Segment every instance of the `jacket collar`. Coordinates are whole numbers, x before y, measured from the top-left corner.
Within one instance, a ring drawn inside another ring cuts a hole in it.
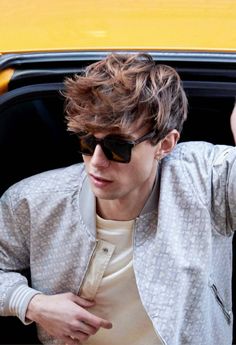
[[[159,176],[158,172],[152,189],[150,196],[149,194],[149,197],[144,205],[144,206],[141,212],[140,216],[144,215],[145,214],[149,213],[155,210],[156,211],[158,207],[159,193],[159,179],[158,174]]]
[[[89,234],[96,238],[96,199],[90,185],[88,177],[86,172],[84,170],[83,174],[82,179],[83,177],[82,183],[81,190],[79,194],[79,203],[80,213],[82,218],[82,222],[83,222]]]

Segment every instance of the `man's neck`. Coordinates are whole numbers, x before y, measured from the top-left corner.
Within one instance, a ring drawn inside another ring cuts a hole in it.
[[[135,191],[133,193],[129,198],[112,200],[99,199],[98,198],[96,202],[97,206],[97,214],[101,217],[105,219],[116,220],[122,220],[120,221],[130,220],[134,219],[139,216],[151,193],[154,185],[155,179],[150,186],[150,188],[144,191],[141,190]]]

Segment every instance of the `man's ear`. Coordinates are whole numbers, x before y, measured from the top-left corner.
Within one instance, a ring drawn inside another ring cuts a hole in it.
[[[176,145],[178,141],[180,136],[179,132],[175,129],[173,129],[159,142],[158,149],[157,158],[161,159],[167,155],[173,150]]]

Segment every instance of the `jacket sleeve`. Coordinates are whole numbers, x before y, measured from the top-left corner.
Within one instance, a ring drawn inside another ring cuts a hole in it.
[[[19,272],[25,269],[29,266],[29,248],[26,231],[22,231],[23,227],[14,213],[11,205],[10,192],[8,191],[0,198],[0,315],[5,316],[15,315],[19,317],[24,324],[30,323],[25,320],[25,315],[29,301],[33,296],[39,292],[29,287],[27,279],[21,274]],[[27,230],[27,221],[23,226]],[[26,208],[24,208],[24,212],[26,212]]]

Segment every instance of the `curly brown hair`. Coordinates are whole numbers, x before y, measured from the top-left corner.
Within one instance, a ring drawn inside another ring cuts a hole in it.
[[[162,138],[171,130],[176,128],[180,133],[187,116],[187,99],[179,76],[175,69],[169,66],[155,63],[151,55],[143,53],[131,54],[124,54],[114,53],[107,56],[105,59],[92,64],[87,67],[82,75],[76,75],[65,80],[66,115],[68,130],[76,133],[81,132],[89,132],[102,131],[109,128],[109,131],[117,130],[122,132],[122,130],[128,128],[135,123],[139,123],[143,126],[147,127],[151,130],[156,130],[156,135],[152,141],[153,145]]]

